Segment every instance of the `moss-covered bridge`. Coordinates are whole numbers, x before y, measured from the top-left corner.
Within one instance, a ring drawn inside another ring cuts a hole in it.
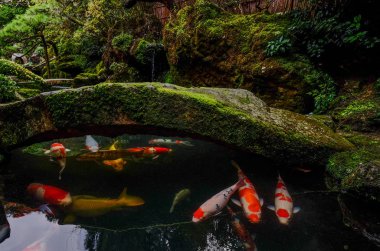
[[[251,93],[244,90],[208,88],[185,88],[168,84],[150,83],[128,84],[118,83],[114,84],[100,84],[95,86],[44,93],[26,100],[8,104],[0,105],[0,149],[5,152],[20,146],[53,138],[66,137],[95,133],[103,134],[112,133],[130,132],[145,133],[171,133],[175,135],[182,134],[199,137],[225,144],[250,152],[289,163],[320,163],[326,161],[330,154],[352,148],[351,144],[325,126],[305,116],[288,111],[271,108]]]

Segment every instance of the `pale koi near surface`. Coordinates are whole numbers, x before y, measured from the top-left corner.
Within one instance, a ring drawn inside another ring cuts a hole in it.
[[[285,184],[280,175],[279,174],[277,184],[275,192],[275,206],[269,206],[268,208],[274,211],[281,224],[288,225],[290,220],[292,217],[292,215],[300,211],[300,208],[296,207],[294,209],[293,205],[293,201],[285,185]]]
[[[231,197],[240,187],[244,185],[244,181],[240,179],[237,183],[223,190],[212,197],[204,203],[194,212],[192,220],[194,222],[199,222],[204,220],[208,218],[213,215],[218,214],[227,204]]]

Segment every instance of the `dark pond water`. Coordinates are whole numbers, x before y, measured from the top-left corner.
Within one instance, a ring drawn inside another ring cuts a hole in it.
[[[254,184],[258,193],[264,200],[263,214],[261,223],[254,225],[247,223],[242,214],[238,213],[249,232],[255,235],[257,250],[275,251],[280,250],[376,250],[376,246],[367,239],[344,225],[336,194],[309,192],[325,190],[322,175],[314,172],[310,173],[283,170],[270,161],[224,148],[212,143],[189,139],[194,146],[171,146],[173,151],[155,158],[125,157],[127,163],[122,171],[117,172],[113,168],[102,164],[102,160],[92,161],[78,161],[75,155],[84,152],[84,137],[58,140],[71,149],[61,181],[58,177],[60,168],[57,163],[49,161],[49,157],[44,156],[42,148],[49,148],[51,142],[38,143],[26,149],[19,149],[13,152],[12,158],[1,177],[4,188],[3,196],[6,216],[11,228],[10,236],[0,244],[0,251],[27,250],[171,250],[245,250],[244,245],[232,228],[230,215],[225,211],[216,216],[197,224],[191,222],[193,212],[204,202],[215,194],[238,181],[236,170],[230,163],[232,159],[237,161]],[[71,196],[84,195],[99,197],[117,198],[125,186],[129,194],[139,196],[145,201],[144,205],[109,212],[99,217],[79,217],[71,224],[63,224],[66,214],[55,209],[53,217],[37,210],[39,204],[26,194],[26,187],[33,181],[57,187],[69,192]],[[280,171],[296,206],[301,206],[301,211],[294,216],[289,226],[280,225],[274,213],[265,207],[274,203],[274,192],[277,180],[277,169]],[[124,135],[117,138],[119,148],[147,146],[149,140],[163,137],[151,135]],[[190,197],[176,206],[174,212],[170,215],[169,210],[175,194],[185,187],[191,191]],[[107,149],[116,139],[97,136],[93,136],[103,149]],[[33,244],[37,249],[27,249]],[[231,206],[238,212],[240,208]]]

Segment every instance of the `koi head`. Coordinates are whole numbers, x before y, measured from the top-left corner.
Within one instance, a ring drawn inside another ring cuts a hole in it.
[[[193,216],[192,221],[195,223],[199,222],[205,219],[206,217],[205,212],[201,209],[203,208],[199,208],[194,212]]]
[[[291,216],[288,210],[280,208],[276,212],[276,214],[278,218],[280,223],[286,225],[290,224],[289,223],[289,221]]]

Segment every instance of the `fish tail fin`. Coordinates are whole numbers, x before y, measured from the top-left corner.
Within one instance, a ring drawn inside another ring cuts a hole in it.
[[[170,209],[169,212],[172,213],[173,213],[174,209],[174,204],[173,204]]]
[[[237,169],[238,175],[240,178],[244,176],[245,176],[245,175],[240,167],[237,163],[237,161],[236,163],[233,159],[231,162],[231,164]]]
[[[236,184],[238,188],[239,188],[245,185],[244,179],[242,178],[240,178],[238,182]]]
[[[239,165],[238,165],[236,161],[232,160],[231,163],[238,171],[241,171],[241,169]]]

